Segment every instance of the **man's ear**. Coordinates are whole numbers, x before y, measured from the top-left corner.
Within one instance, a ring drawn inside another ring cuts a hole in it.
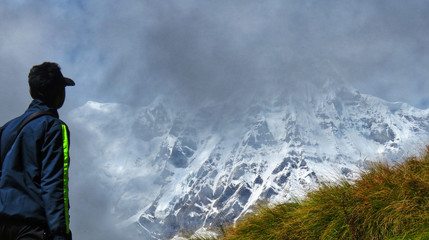
[[[29,88],[29,92],[31,97],[34,99],[38,98],[37,97],[34,92],[33,92],[31,88]]]
[[[38,93],[33,91],[35,90],[33,90],[30,88],[29,87],[29,92],[32,98],[35,99],[42,99],[44,98],[42,94],[36,94]]]

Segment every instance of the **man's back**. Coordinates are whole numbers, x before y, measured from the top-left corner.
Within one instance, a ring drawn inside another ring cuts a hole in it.
[[[58,94],[52,93],[53,98],[44,100],[34,99],[24,114],[10,121],[3,126],[0,142],[0,154],[2,162],[0,177],[0,239],[45,239],[48,235],[53,239],[71,239],[71,233],[69,227],[68,171],[69,167],[69,129],[58,117],[57,108],[61,107],[64,100],[64,90],[58,89]],[[42,111],[48,111],[54,115],[44,115],[34,119],[27,123],[17,135],[19,127],[31,114]],[[32,229],[23,235],[23,229]],[[10,231],[16,228],[15,232]]]

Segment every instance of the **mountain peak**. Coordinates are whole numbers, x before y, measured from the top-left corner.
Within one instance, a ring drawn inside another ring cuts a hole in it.
[[[410,153],[406,149],[419,150],[429,139],[429,112],[416,109],[404,104],[387,102],[359,92],[349,87],[332,82],[326,84],[318,94],[313,94],[315,86],[303,84],[309,90],[291,95],[285,92],[266,98],[262,97],[249,103],[229,106],[230,100],[218,103],[206,102],[197,108],[188,109],[183,105],[177,106],[166,97],[157,98],[152,104],[136,109],[116,104],[102,104],[90,102],[73,112],[75,125],[105,141],[95,141],[95,161],[100,162],[100,168],[117,181],[105,183],[117,186],[117,202],[111,210],[126,222],[134,221],[143,239],[155,239],[172,237],[182,229],[194,230],[221,222],[233,222],[250,210],[259,201],[285,201],[304,195],[307,190],[316,187],[320,182],[340,177],[353,178],[369,161],[385,156],[395,159]]]

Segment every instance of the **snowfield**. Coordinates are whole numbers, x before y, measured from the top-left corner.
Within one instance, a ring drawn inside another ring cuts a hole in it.
[[[222,109],[228,108],[228,102],[212,103],[201,109],[186,109],[171,102],[165,97],[158,98],[152,104],[136,109],[115,103],[100,103],[90,102],[72,112],[74,125],[93,136],[85,141],[91,146],[94,164],[104,184],[110,187],[117,200],[109,210],[122,221],[117,226],[137,228],[142,239],[170,239],[183,230],[190,231],[209,229],[217,224],[234,222],[260,201],[281,202],[304,196],[307,191],[316,187],[321,181],[330,181],[340,178],[354,179],[369,162],[386,158],[397,159],[417,152],[429,141],[429,110],[421,110],[402,103],[390,103],[343,86],[336,88],[322,89],[321,94],[300,98],[279,95],[262,101],[255,101],[244,108],[226,113]]]

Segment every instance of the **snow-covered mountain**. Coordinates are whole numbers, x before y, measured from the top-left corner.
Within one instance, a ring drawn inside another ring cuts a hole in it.
[[[429,139],[429,110],[420,110],[403,103],[390,103],[343,86],[335,88],[331,85],[319,88],[320,94],[293,95],[280,94],[269,99],[257,99],[243,107],[231,107],[231,100],[214,103],[207,103],[197,108],[182,107],[165,97],[159,97],[150,105],[137,108],[118,104],[90,102],[73,111],[73,125],[79,127],[90,136],[87,140],[98,167],[102,169],[105,181],[114,188],[117,198],[111,209],[121,220],[120,226],[137,228],[142,239],[167,239],[182,231],[191,231],[206,226],[214,226],[220,223],[233,222],[249,210],[259,201],[284,201],[303,196],[307,190],[315,187],[322,181],[337,179],[341,177],[354,178],[370,160],[394,159],[418,152]]]

